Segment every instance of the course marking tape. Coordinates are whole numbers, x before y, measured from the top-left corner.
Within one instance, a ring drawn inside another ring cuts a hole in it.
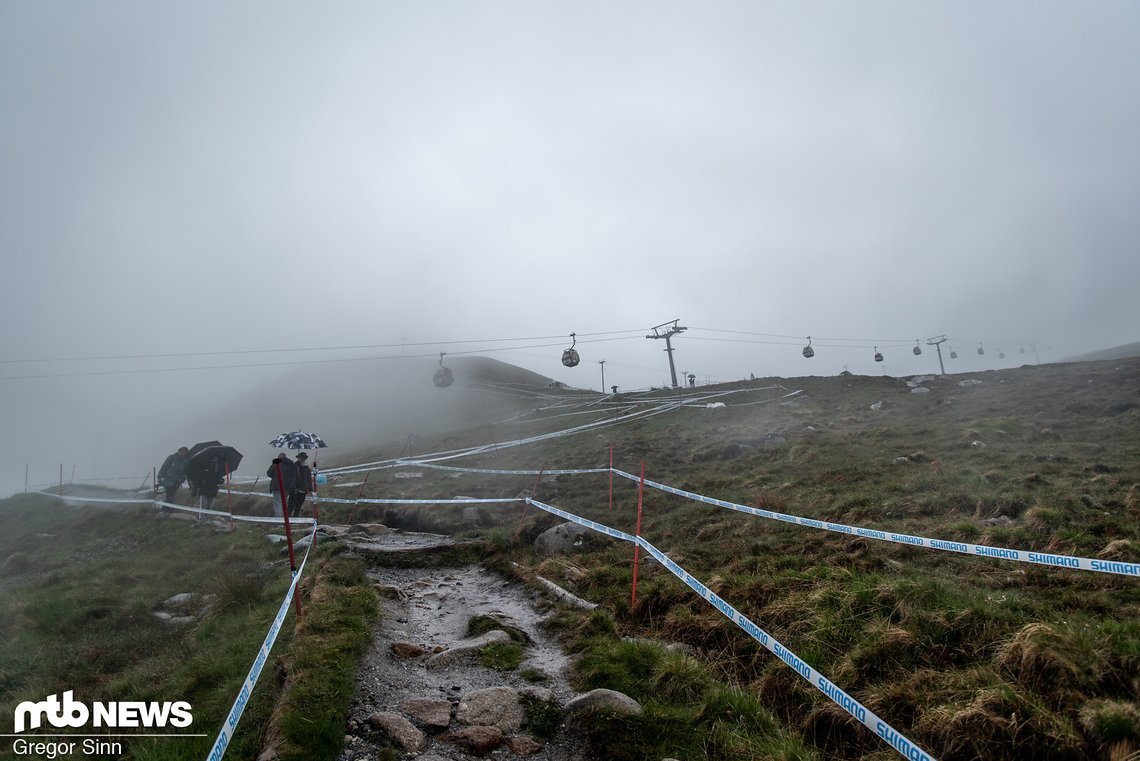
[[[303,572],[310,550],[315,543],[315,528],[310,534],[310,542],[300,565],[294,574],[290,585],[257,655],[207,757],[207,761],[219,761],[223,757],[265,664],[289,609],[297,586]]]
[[[148,504],[153,501],[150,499],[120,499],[106,498],[82,497],[64,494],[62,495],[57,492],[44,491],[38,490],[29,490],[29,493],[33,493],[57,498],[66,501],[75,501],[105,503],[118,504]]]
[[[498,504],[524,501],[524,497],[496,498],[405,499],[352,499],[321,497],[313,497],[313,502],[351,505],[364,504]],[[250,496],[267,497],[272,495],[242,492],[243,496]],[[234,519],[253,519],[251,516],[235,516]],[[172,506],[193,511],[197,509],[183,506]],[[292,523],[311,519],[292,518]],[[274,520],[280,522],[282,521],[278,518],[264,520]]]
[[[418,467],[430,469],[469,473],[507,475],[536,475],[541,472],[547,475],[571,475],[604,473],[608,472],[608,468],[573,469],[557,470],[522,469],[510,470],[501,470],[441,465],[430,462],[411,460],[399,460],[396,465],[404,467]]]
[[[784,646],[779,641],[741,613],[642,537],[636,537],[528,498],[529,503],[541,509],[587,527],[637,544],[645,549],[651,556],[714,607],[718,611],[792,668],[804,679],[895,749],[899,753],[912,761],[934,761],[933,757],[912,742]]]
[[[997,547],[930,538],[811,519],[748,506],[708,497],[646,479],[645,485],[659,490],[700,502],[773,520],[839,533],[924,548],[1001,560],[1010,560],[1059,568],[1067,568],[1136,577],[1140,577],[1140,564]],[[614,474],[633,481],[640,481],[638,476],[614,468]]]

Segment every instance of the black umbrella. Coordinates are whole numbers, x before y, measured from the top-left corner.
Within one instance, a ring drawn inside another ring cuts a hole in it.
[[[217,457],[218,465],[217,469],[219,473],[233,473],[241,462],[243,455],[232,446],[224,445],[216,441],[197,444],[190,450],[189,462],[191,466],[203,469],[210,469],[213,462]]]
[[[293,432],[281,434],[269,443],[272,447],[294,449],[314,449],[326,447],[326,443],[318,436],[314,434],[298,430]]]

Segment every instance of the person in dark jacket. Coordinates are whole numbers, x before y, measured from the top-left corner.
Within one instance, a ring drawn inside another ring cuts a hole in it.
[[[280,465],[280,475],[283,482],[284,492],[287,498],[292,494],[296,486],[298,472],[296,463],[289,459],[287,453],[283,452],[275,458],[265,473],[270,481],[274,516],[279,517],[283,516],[280,496],[279,492],[281,485],[278,478],[278,465]]]
[[[205,510],[212,510],[220,485],[225,481],[225,464],[221,456],[215,455],[207,459],[201,458],[197,461],[191,461],[187,469],[187,478],[191,486],[191,495],[199,497],[199,508]]]
[[[307,464],[308,453],[302,451],[298,454],[296,463],[297,475],[293,490],[288,499],[289,513],[290,517],[298,517],[308,494],[312,491],[312,470]]]
[[[175,495],[186,478],[189,461],[189,451],[187,447],[183,446],[166,458],[157,473],[156,484],[162,484],[164,491],[164,501],[173,503]]]

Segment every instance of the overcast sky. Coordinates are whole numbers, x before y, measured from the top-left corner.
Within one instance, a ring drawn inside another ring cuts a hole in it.
[[[1140,4],[1133,2],[431,2],[73,2],[0,1],[0,243],[7,286],[0,307],[4,425],[23,479],[23,459],[58,463],[143,425],[153,434],[169,418],[285,371],[288,365],[238,370],[160,370],[500,349],[490,355],[581,387],[599,387],[602,358],[607,382],[629,389],[670,382],[663,341],[645,339],[653,326],[676,319],[690,330],[674,339],[677,369],[713,381],[768,375],[911,374],[939,368],[928,339],[944,334],[947,371],[967,372],[1035,361],[1046,361],[1140,340],[1140,89]],[[557,360],[576,331],[583,365],[568,371]],[[98,360],[76,358],[179,353],[199,356]],[[817,356],[800,355],[810,334]]]

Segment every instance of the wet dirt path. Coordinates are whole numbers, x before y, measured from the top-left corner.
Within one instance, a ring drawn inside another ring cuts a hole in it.
[[[549,601],[540,593],[477,566],[457,568],[375,568],[368,575],[382,590],[381,617],[374,631],[373,643],[357,674],[357,690],[347,728],[348,739],[339,761],[374,761],[386,738],[369,724],[369,717],[378,712],[401,713],[401,704],[408,699],[448,700],[454,706],[467,694],[484,688],[505,686],[517,689],[533,686],[549,689],[561,703],[575,695],[567,678],[568,658],[540,621],[552,610]],[[477,615],[489,615],[527,635],[523,661],[517,669],[500,671],[481,666],[475,657],[431,669],[427,665],[434,650],[462,647],[467,637],[468,620]],[[393,534],[356,546],[359,552],[406,551],[447,542],[445,537]],[[459,761],[479,758],[440,738],[442,732],[427,732],[427,748],[419,754],[403,753],[400,758]],[[560,732],[539,750],[524,756],[535,761],[582,761],[586,758],[571,739]],[[428,651],[424,656],[402,657],[393,652],[392,643],[410,643]],[[490,755],[504,760],[517,757],[504,746]]]

